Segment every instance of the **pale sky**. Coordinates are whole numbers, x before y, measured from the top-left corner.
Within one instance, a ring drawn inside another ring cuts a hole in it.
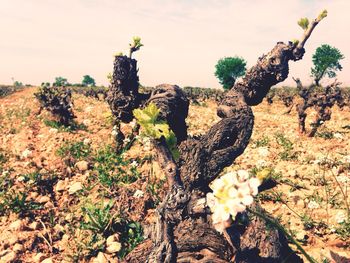
[[[13,78],[26,84],[39,84],[44,81],[52,82],[56,76],[62,76],[72,83],[80,83],[83,75],[89,74],[100,84],[108,85],[107,75],[113,68],[113,54],[121,51],[127,54],[128,44],[134,36],[140,36],[144,45],[134,56],[138,60],[140,83],[147,86],[151,86],[163,83],[218,88],[220,85],[214,75],[215,65],[219,58],[238,55],[247,60],[249,68],[254,65],[258,57],[272,49],[276,42],[297,39],[302,35],[302,30],[297,24],[297,20],[302,17],[315,18],[321,10],[328,9],[328,16],[317,27],[306,45],[306,53],[302,61],[290,62],[290,77],[281,85],[294,85],[291,76],[298,77],[305,83],[311,82],[310,69],[312,65],[312,55],[318,46],[326,43],[339,49],[346,57],[341,62],[343,69],[338,75],[338,80],[350,86],[350,28],[350,0],[297,0],[293,1],[273,0],[148,0],[141,1],[126,0],[0,0],[0,84],[11,84]]]

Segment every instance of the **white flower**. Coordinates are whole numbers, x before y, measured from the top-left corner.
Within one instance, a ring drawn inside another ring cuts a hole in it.
[[[258,154],[262,157],[266,157],[270,154],[269,153],[268,147],[262,147],[258,148]]]
[[[314,201],[310,201],[307,206],[309,209],[318,209],[320,207],[318,203]]]
[[[346,155],[348,156],[344,156],[342,159],[343,162],[346,163],[350,163],[350,155]]]
[[[124,144],[128,144],[130,142],[130,138],[128,137],[124,139],[123,142]]]
[[[338,182],[341,183],[345,184],[349,182],[350,182],[350,177],[349,177],[345,175],[340,175],[342,176],[338,176],[336,177]]]
[[[333,134],[333,137],[337,139],[342,139],[343,137],[343,135],[341,133],[337,132]]]
[[[130,165],[134,168],[136,168],[138,166],[138,162],[134,160]]]
[[[267,166],[267,162],[265,160],[261,159],[257,161],[256,165],[258,168],[262,168]]]
[[[134,120],[131,122],[130,121],[131,128],[134,128],[136,125],[137,124],[136,119],[132,119]]]
[[[340,224],[345,222],[347,218],[347,216],[345,212],[343,211],[339,211],[336,215],[335,220],[336,218],[336,222]]]
[[[91,123],[91,121],[89,119],[85,119],[84,121],[83,119],[83,123],[85,126],[89,126]]]
[[[231,221],[236,217],[237,213],[244,212],[247,206],[253,204],[253,196],[258,193],[258,187],[260,184],[260,180],[256,178],[249,178],[249,173],[244,170],[239,170],[235,172],[230,172],[213,181],[210,186],[213,191],[212,193],[208,193],[206,197],[207,206],[211,209],[213,224],[217,231],[222,232],[225,228],[229,226]]]
[[[32,151],[28,149],[25,149],[22,153],[22,157],[25,158],[31,157],[32,155]]]
[[[57,133],[58,131],[59,130],[55,128],[51,128],[50,130],[49,128],[49,133]]]
[[[144,193],[144,192],[140,190],[136,190],[133,196],[133,197],[138,198],[139,198],[143,197]]]
[[[85,138],[83,142],[84,145],[88,145],[91,144],[91,140],[89,138]]]

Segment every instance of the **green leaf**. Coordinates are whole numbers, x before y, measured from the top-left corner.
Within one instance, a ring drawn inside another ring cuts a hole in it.
[[[318,21],[320,21],[324,18],[327,17],[328,12],[327,11],[326,9],[324,10],[320,13],[318,17]]]
[[[148,106],[143,109],[134,109],[133,113],[137,121],[141,125],[143,134],[154,139],[159,139],[164,137],[168,147],[171,152],[172,152],[174,159],[178,159],[179,153],[176,148],[177,142],[176,136],[169,126],[166,122],[161,120],[157,120],[159,115],[160,111],[154,103],[150,103]]]
[[[304,17],[306,18],[301,18],[298,22],[298,24],[301,28],[305,30],[307,29],[309,25],[309,21],[308,18]]]
[[[150,123],[154,124],[156,120],[158,117],[160,111],[154,103],[150,103],[148,106],[143,109],[137,109],[133,110],[133,113],[140,125]]]

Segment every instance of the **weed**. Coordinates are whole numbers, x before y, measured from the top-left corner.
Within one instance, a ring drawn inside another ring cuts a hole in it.
[[[294,149],[293,143],[281,133],[277,133],[275,136],[276,140],[279,145],[283,147],[283,151],[279,153],[281,160],[285,160],[284,161],[297,159],[297,155]]]
[[[301,216],[301,220],[303,224],[305,230],[309,230],[315,228],[316,224],[316,223],[309,215],[305,214],[304,214],[302,215]]]
[[[94,159],[96,164],[94,168],[97,174],[97,176],[101,184],[111,187],[115,183],[123,183],[128,184],[136,181],[139,177],[136,167],[132,165],[130,160],[125,160],[122,154],[117,154],[110,145],[105,148],[106,149],[99,150],[96,154]]]
[[[318,132],[315,135],[315,137],[319,137],[327,140],[328,139],[333,139],[334,137],[334,136],[333,132],[329,131],[323,131],[321,132],[322,131]]]
[[[265,147],[269,145],[270,139],[266,136],[264,136],[255,141],[254,146],[256,148],[261,147]]]
[[[345,221],[341,223],[340,222],[338,229],[337,227],[335,232],[344,240],[349,240],[350,238],[350,221]]]
[[[43,121],[46,126],[57,129],[58,131],[69,132],[73,132],[78,130],[82,130],[86,131],[87,130],[87,126],[83,124],[78,124],[77,122],[73,121],[72,120],[68,126],[67,126],[57,121],[53,120],[48,120],[46,119]]]
[[[141,242],[143,241],[143,231],[141,226],[140,223],[131,221],[125,221],[124,228],[121,234],[122,249],[119,252],[119,258],[123,258],[131,251]]]
[[[110,233],[112,229],[116,219],[116,214],[112,215],[111,212],[111,208],[113,207],[113,203],[111,202],[106,205],[104,205],[102,201],[100,204],[89,204],[85,207],[82,207],[82,211],[84,216],[86,219],[85,221],[81,223],[81,225],[82,229],[91,230],[93,233],[107,235],[105,234]]]
[[[57,155],[61,157],[71,157],[75,159],[76,160],[80,160],[86,158],[91,154],[91,150],[90,145],[87,145],[82,142],[66,142],[65,144],[60,147],[57,151]]]
[[[3,215],[10,211],[22,215],[26,214],[31,210],[36,210],[41,208],[41,205],[33,202],[31,201],[26,201],[27,197],[26,193],[22,192],[16,192],[12,190],[6,193],[1,195],[0,198],[1,202],[0,203],[0,215]]]

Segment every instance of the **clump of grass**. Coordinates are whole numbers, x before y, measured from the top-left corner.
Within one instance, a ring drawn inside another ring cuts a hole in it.
[[[107,246],[106,242],[108,237],[112,235],[117,235],[117,240],[116,241],[121,243],[121,250],[115,254],[120,258],[123,258],[143,240],[143,231],[140,223],[128,219],[121,216],[121,213],[115,211],[115,208],[113,202],[105,203],[102,201],[94,203],[88,202],[81,207],[82,215],[83,220],[78,227],[71,224],[69,228],[73,238],[68,242],[69,250],[66,255],[71,261],[80,262],[97,255],[100,251],[104,252]]]
[[[74,159],[75,160],[80,160],[89,157],[92,151],[90,146],[91,145],[85,144],[82,142],[66,142],[65,144],[60,147],[57,151],[57,155],[61,157],[70,157]]]
[[[32,210],[36,210],[41,208],[41,205],[31,201],[27,201],[27,194],[24,192],[17,192],[13,190],[11,190],[7,192],[0,195],[0,215],[4,215],[9,213],[10,211],[14,213],[18,214],[22,216],[29,213]]]
[[[289,160],[293,160],[297,159],[297,154],[294,150],[294,146],[292,142],[283,134],[281,133],[277,133],[275,136],[277,142],[283,149],[283,151],[279,153],[279,158],[280,156],[281,160],[287,161]]]
[[[350,238],[350,221],[345,221],[341,223],[340,222],[339,227],[337,227],[335,232],[341,237],[341,239],[345,240],[349,240]]]
[[[261,147],[265,147],[269,145],[270,141],[269,137],[265,136],[262,137],[258,139],[254,142],[254,147],[256,148]]]
[[[124,159],[122,154],[116,153],[111,146],[107,146],[107,147],[103,149],[98,151],[94,157],[95,165],[94,169],[97,175],[99,182],[104,185],[110,187],[114,184],[119,183],[123,183],[128,184],[134,182],[139,178],[139,174],[135,166],[133,166],[131,160]]]
[[[121,258],[123,258],[130,252],[140,243],[144,240],[143,234],[143,230],[140,224],[140,223],[128,220],[124,221],[123,228],[123,232],[122,230],[121,237],[122,248],[117,255]]]
[[[100,204],[88,204],[82,208],[83,215],[86,220],[81,223],[81,228],[84,229],[90,230],[95,233],[98,234],[106,235],[111,232],[116,221],[116,214],[112,214],[111,210],[114,204],[111,202],[106,205],[104,205],[102,201]]]
[[[56,129],[59,131],[66,132],[73,132],[78,130],[82,130],[86,131],[87,130],[87,126],[83,124],[78,124],[77,122],[73,121],[71,121],[69,125],[64,125],[60,122],[54,120],[50,120],[46,119],[43,121],[46,126]]]
[[[329,139],[333,139],[334,137],[334,136],[333,132],[329,131],[320,131],[316,133],[315,136],[315,137],[319,137],[327,140]]]

